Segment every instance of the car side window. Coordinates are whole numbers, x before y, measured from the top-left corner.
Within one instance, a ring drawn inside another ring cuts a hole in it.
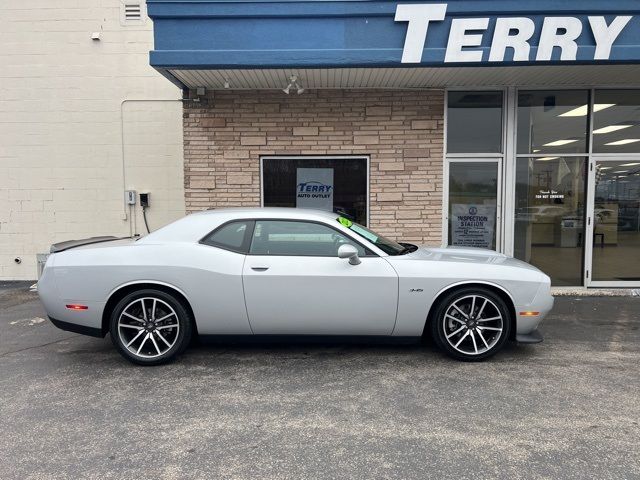
[[[235,221],[223,225],[212,232],[203,239],[201,243],[211,246],[217,247],[242,253],[246,253],[247,249],[248,240],[247,236],[249,236],[251,221]]]
[[[294,221],[257,220],[255,226],[249,253],[255,255],[311,256],[318,256],[337,257],[338,248],[344,244],[352,245],[357,249],[360,256],[368,255],[366,249],[348,237],[329,227],[318,223]]]

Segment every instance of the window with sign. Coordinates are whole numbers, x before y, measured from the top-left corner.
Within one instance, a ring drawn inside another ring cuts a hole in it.
[[[368,158],[361,156],[323,157],[310,156],[298,157],[286,157],[262,157],[262,186],[263,206],[268,207],[291,207],[315,209],[345,213],[359,223],[366,225],[368,217]]]

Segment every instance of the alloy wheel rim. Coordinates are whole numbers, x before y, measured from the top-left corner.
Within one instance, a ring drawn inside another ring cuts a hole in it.
[[[180,327],[176,312],[167,302],[155,297],[142,297],[131,302],[123,309],[118,319],[118,335],[122,344],[129,352],[138,357],[145,358],[155,358],[163,355],[173,348],[178,339]]]
[[[504,320],[501,311],[492,300],[482,295],[475,294],[462,297],[452,302],[446,310],[442,323],[445,337],[450,346],[460,353],[473,356],[480,355],[489,351],[497,344],[501,337],[504,327]]]

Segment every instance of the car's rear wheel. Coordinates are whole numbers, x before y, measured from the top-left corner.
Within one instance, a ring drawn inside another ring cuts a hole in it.
[[[164,291],[152,289],[144,289],[129,294],[119,301],[112,312],[110,320],[110,335],[115,346],[124,357],[134,363],[142,365],[158,365],[172,360],[184,350],[190,341],[192,333],[192,321],[190,313],[181,300]]]
[[[431,334],[438,347],[451,357],[465,361],[477,361],[485,359],[495,354],[502,348],[509,336],[511,324],[510,311],[503,299],[492,291],[481,287],[468,287],[453,292],[447,295],[439,302],[431,322]]]

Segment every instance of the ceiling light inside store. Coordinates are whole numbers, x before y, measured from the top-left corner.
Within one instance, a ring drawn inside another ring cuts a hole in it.
[[[599,167],[600,170],[605,170],[610,169],[613,167]]]
[[[543,157],[535,159],[538,161],[548,161],[558,159],[561,157],[553,156],[551,157]]]
[[[622,139],[624,140],[620,140],[612,142],[607,143],[604,145],[614,146],[625,145],[633,143],[640,142],[640,139]]]
[[[559,115],[559,117],[575,117],[586,116],[588,113],[588,105],[583,105],[581,106],[566,112]],[[594,112],[597,112],[613,106],[616,104],[594,104],[594,109],[593,107]]]
[[[533,153],[537,153],[540,152],[540,149],[533,149]]]
[[[627,128],[634,126],[632,125],[611,125],[604,127],[600,128],[593,131],[594,134],[604,134],[609,133]]]
[[[551,146],[563,146],[569,144],[574,143],[578,141],[577,139],[565,139],[563,140],[559,140],[547,143],[543,145],[548,147]]]
[[[621,171],[614,171],[613,173],[619,174],[622,173],[627,173],[628,171],[629,170],[625,170]]]
[[[632,162],[634,163],[629,163],[618,165],[621,167],[635,166],[640,165],[640,162]]]

